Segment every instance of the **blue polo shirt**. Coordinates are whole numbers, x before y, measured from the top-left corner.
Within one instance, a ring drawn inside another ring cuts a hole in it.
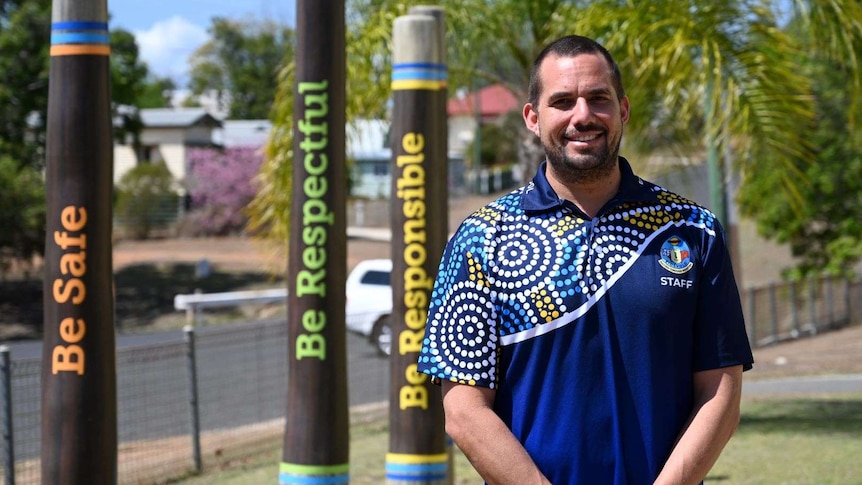
[[[591,220],[572,203],[559,198],[546,180],[544,162],[531,183],[483,207],[466,219],[446,246],[432,295],[418,370],[437,378],[496,389],[494,409],[553,484],[648,484],[658,475],[692,409],[693,372],[738,365],[750,368],[753,360],[745,330],[741,307],[721,226],[711,212],[684,198],[636,177],[627,161],[620,156],[621,184],[618,194]]]

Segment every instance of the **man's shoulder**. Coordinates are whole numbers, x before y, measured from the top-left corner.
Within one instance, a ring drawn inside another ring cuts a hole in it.
[[[641,189],[638,197],[623,205],[623,209],[628,209],[635,205],[651,211],[671,212],[676,215],[691,218],[714,221],[716,215],[705,206],[672,190],[639,177],[636,178]]]
[[[451,239],[451,243],[458,245],[472,245],[491,236],[492,233],[506,221],[521,216],[524,212],[521,206],[523,196],[530,185],[526,185],[514,190],[495,199],[478,208],[463,220]]]
[[[532,185],[531,183],[501,196],[474,211],[465,221],[481,222],[494,224],[505,216],[515,216],[523,214],[522,199]]]

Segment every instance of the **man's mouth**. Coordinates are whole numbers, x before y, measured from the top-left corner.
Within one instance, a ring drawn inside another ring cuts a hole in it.
[[[592,135],[585,135],[571,136],[567,136],[567,139],[578,142],[588,142],[593,140],[599,137],[601,135],[599,134],[594,134]]]
[[[605,132],[595,132],[588,134],[574,133],[565,135],[564,138],[566,141],[573,142],[588,143],[602,136]]]

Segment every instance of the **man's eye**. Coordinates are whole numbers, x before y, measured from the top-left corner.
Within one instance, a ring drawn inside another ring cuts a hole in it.
[[[571,108],[574,104],[573,100],[567,99],[560,99],[560,100],[553,101],[552,106],[557,109],[566,109]]]

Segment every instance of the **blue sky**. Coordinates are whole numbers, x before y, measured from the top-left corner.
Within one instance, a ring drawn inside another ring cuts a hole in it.
[[[295,25],[296,0],[108,0],[111,28],[122,28],[131,32],[136,36],[142,58],[157,76],[173,78],[179,87],[185,87],[188,77],[188,56],[209,39],[207,32],[212,17],[268,19],[291,26]]]

